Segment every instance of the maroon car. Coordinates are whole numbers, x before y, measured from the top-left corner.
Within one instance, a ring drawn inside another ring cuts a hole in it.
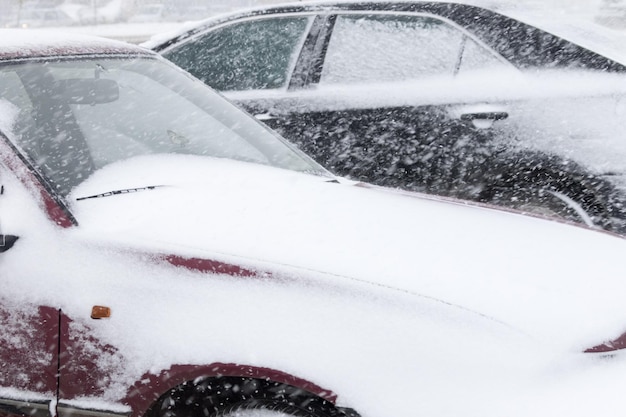
[[[623,304],[626,240],[601,231],[466,203],[376,188],[335,177],[199,81],[152,52],[123,43],[43,32],[5,31],[0,34],[0,417],[215,417],[219,416],[392,417],[423,415],[542,416],[610,413],[623,404],[624,358],[605,355],[621,348],[626,315]]]

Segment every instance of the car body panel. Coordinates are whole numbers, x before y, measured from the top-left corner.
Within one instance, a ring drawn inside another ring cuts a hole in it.
[[[37,397],[49,400],[54,399],[57,384],[58,338],[59,315],[57,310],[29,305],[20,305],[3,298],[0,307],[1,320],[3,324],[2,341],[2,359],[3,367],[0,382],[0,386],[13,388],[17,391],[28,392]]]
[[[445,265],[447,245],[470,246],[470,240],[479,245],[488,245],[501,238],[498,226],[486,227],[486,223],[509,222],[512,215],[480,207],[449,207],[450,213],[438,220],[433,212],[447,210],[437,201],[371,190],[299,174],[290,175],[237,162],[214,160],[208,165],[203,159],[154,157],[118,165],[107,173],[103,170],[76,190],[74,196],[93,193],[113,178],[130,178],[138,166],[148,182],[169,184],[157,190],[101,199],[76,202],[73,208],[85,234],[96,235],[103,240],[134,242],[139,247],[150,243],[156,248],[167,243],[174,254],[186,247],[195,256],[212,253],[224,260],[239,258],[239,264],[255,264],[254,260],[263,260],[269,264],[355,278],[378,285],[385,285],[457,303],[448,290],[462,298],[463,291],[483,286],[466,278],[450,287],[445,281],[437,284],[443,278],[454,280],[458,266],[466,262],[458,254],[456,264]],[[486,276],[501,276],[503,286],[522,277],[535,276],[534,265],[518,265],[516,271],[497,273],[508,268],[508,260],[501,264],[496,259],[505,259],[505,253],[527,251],[527,242],[520,238],[519,242],[510,244],[499,253],[471,254],[472,261],[485,265]],[[409,245],[400,231],[404,228],[437,234],[437,238],[426,243],[414,242]],[[559,235],[535,248],[537,264],[545,268],[544,256],[551,258],[548,247],[563,247]],[[185,222],[198,218],[203,213],[212,213],[183,236],[176,233]],[[406,277],[406,272],[418,269],[433,280],[422,277],[418,280]],[[564,234],[584,232],[565,224],[554,224]],[[377,254],[381,241],[387,247],[394,247],[393,255]],[[488,316],[503,317],[497,308],[501,300],[494,304],[495,311],[480,311]],[[201,189],[209,195],[223,196],[219,200],[203,201]],[[288,239],[275,232],[280,230],[299,230]],[[193,173],[204,173],[193,184],[184,179]],[[223,222],[228,213],[239,220],[235,223]],[[360,209],[356,214],[347,208],[356,201]],[[534,227],[545,228],[545,220],[535,219]],[[152,213],[143,209],[151,204],[160,208]],[[328,235],[325,228],[333,230],[340,239]],[[173,171],[184,160],[187,167]],[[418,206],[421,216],[410,216]],[[472,309],[479,307],[463,301],[463,305]],[[423,292],[427,286],[434,292]],[[319,229],[320,222],[324,222],[324,229]],[[396,213],[398,218],[385,214]],[[532,279],[523,278],[529,285]],[[179,218],[177,222],[165,220]],[[536,329],[539,323],[529,327]]]

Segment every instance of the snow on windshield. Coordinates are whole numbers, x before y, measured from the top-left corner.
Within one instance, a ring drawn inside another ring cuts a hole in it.
[[[156,59],[119,60],[115,59],[91,59],[62,62],[32,63],[7,67],[2,72],[6,78],[12,77],[13,82],[2,85],[2,96],[19,108],[22,119],[15,140],[61,194],[65,195],[94,171],[110,163],[137,155],[157,153],[184,153],[235,159],[301,171],[322,172],[320,168],[255,121],[194,81]]]

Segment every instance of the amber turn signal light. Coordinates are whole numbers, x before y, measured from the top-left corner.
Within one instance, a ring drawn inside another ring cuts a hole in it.
[[[94,306],[92,307],[91,318],[94,319],[100,319],[107,318],[111,317],[111,310],[109,307],[103,306]]]

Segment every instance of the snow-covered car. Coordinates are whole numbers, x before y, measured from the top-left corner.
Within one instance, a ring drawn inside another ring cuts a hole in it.
[[[619,181],[626,170],[624,160],[626,145],[622,124],[626,100],[625,55],[605,52],[607,42],[599,42],[603,54],[488,8],[450,2],[409,1],[405,2],[327,2],[273,6],[211,18],[181,32],[158,36],[145,44],[226,95],[295,144],[335,174],[378,184],[549,213],[626,234],[626,198]],[[586,46],[596,33],[587,31],[582,37]]]
[[[165,417],[270,416],[329,417],[412,417],[416,415],[521,416],[583,416],[609,414],[621,406],[626,375],[626,359],[618,350],[624,346],[626,269],[623,260],[626,240],[606,232],[441,198],[379,188],[335,178],[271,131],[200,82],[153,52],[127,44],[92,38],[19,30],[0,33],[0,417]]]

